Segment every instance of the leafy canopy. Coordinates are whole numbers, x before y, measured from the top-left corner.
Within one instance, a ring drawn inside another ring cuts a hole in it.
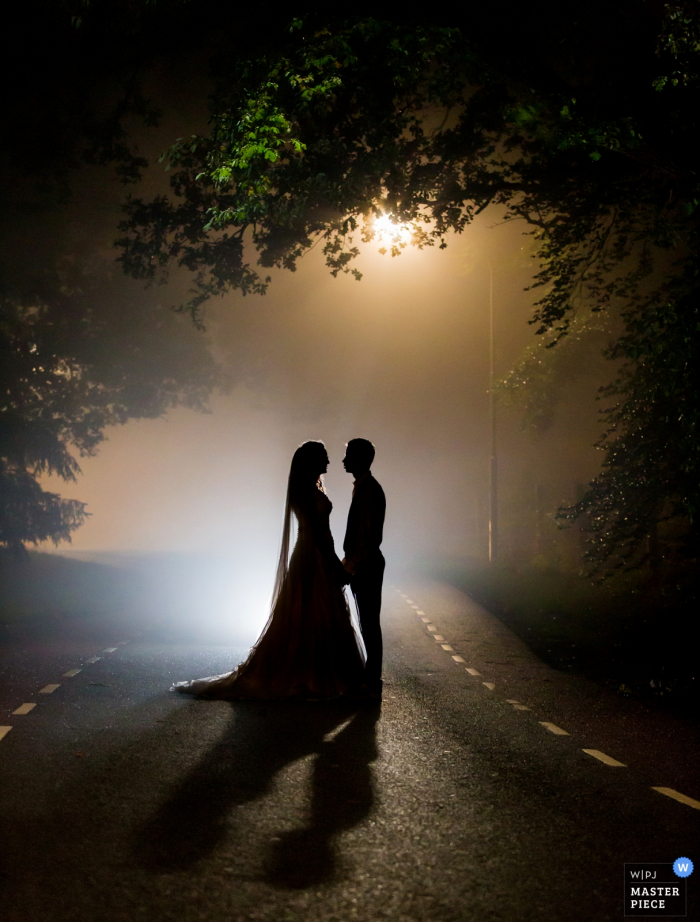
[[[164,278],[173,262],[193,272],[196,292],[182,307],[198,322],[204,301],[231,290],[262,294],[270,280],[263,270],[275,266],[294,270],[297,260],[320,239],[330,271],[360,273],[352,262],[358,254],[357,240],[374,237],[373,219],[383,214],[412,228],[412,245],[445,247],[450,232],[462,232],[487,205],[501,206],[508,218],[526,221],[537,243],[534,288],[539,292],[532,323],[551,345],[566,334],[577,310],[608,311],[621,318],[624,332],[608,353],[623,362],[620,375],[610,388],[605,468],[573,515],[587,515],[592,535],[591,556],[599,561],[634,559],[663,507],[698,521],[697,431],[692,413],[669,413],[672,402],[689,393],[690,358],[699,338],[696,319],[699,185],[696,169],[699,7],[689,0],[658,8],[638,3],[577,5],[553,12],[535,7],[511,24],[467,15],[461,20],[408,22],[371,17],[337,20],[310,17],[292,22],[286,42],[243,59],[224,57],[217,62],[210,133],[179,139],[167,153],[172,195],[130,200],[119,243],[124,270],[140,279]],[[662,443],[672,436],[678,448],[673,470],[654,478]],[[663,359],[685,335],[686,346],[665,364]],[[398,253],[404,244],[397,234],[391,252]]]

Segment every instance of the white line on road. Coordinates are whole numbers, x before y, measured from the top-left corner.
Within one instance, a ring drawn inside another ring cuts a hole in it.
[[[107,648],[101,652],[105,653],[111,653],[116,652],[117,648],[118,647],[109,647],[111,648]]]
[[[470,667],[466,667],[466,671],[472,676],[479,676],[482,674],[479,672],[475,669]]]
[[[552,733],[556,735],[570,735],[568,732],[551,722],[545,721],[540,721],[540,724]]]
[[[422,617],[421,620],[424,624],[426,624],[430,623],[431,619],[428,617]]]
[[[520,702],[516,699],[506,699],[506,703],[514,704],[518,704]]]
[[[60,684],[49,684],[39,690],[39,693],[44,694],[52,694],[56,689],[60,687]]]
[[[591,756],[610,766],[617,767],[626,767],[626,765],[598,750],[592,749],[583,749],[582,751]]]
[[[529,707],[522,704],[514,704],[514,709],[518,710],[522,710],[527,711],[531,709]]]
[[[429,623],[427,624],[426,625],[426,629],[430,632],[437,632],[437,627],[433,624]]]
[[[36,703],[24,703],[12,712],[13,716],[16,715],[25,715],[27,714],[36,707]]]
[[[495,684],[490,682],[482,682],[482,686],[483,685],[488,689],[492,691],[495,689]]]
[[[700,810],[700,801],[696,800],[670,788],[664,787],[652,787],[652,789],[679,802],[696,809]]]
[[[99,656],[94,656],[84,661],[87,664],[93,664],[100,660],[102,658]]]
[[[454,661],[458,663],[463,664],[466,662],[462,656],[458,655],[453,655],[452,657]]]
[[[424,611],[417,609],[416,612],[416,614],[420,615],[424,615],[425,613]]]
[[[445,642],[445,639],[443,635],[437,634],[433,634],[433,638],[436,642],[441,643]]]
[[[414,604],[414,601],[405,596],[404,595],[405,601],[406,599],[407,604],[412,605]]]
[[[81,672],[83,670],[80,668],[74,668],[70,670],[63,674],[63,677],[73,677]]]
[[[442,643],[441,646],[444,651],[449,652],[453,652],[453,648],[450,644],[446,643]]]
[[[0,726],[0,740],[2,739],[9,733],[12,728],[12,726]]]

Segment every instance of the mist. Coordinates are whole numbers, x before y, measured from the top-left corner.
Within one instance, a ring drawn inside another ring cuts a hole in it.
[[[330,277],[319,250],[303,258],[296,273],[275,272],[267,295],[242,297],[236,294],[207,305],[204,333],[189,328],[188,336],[205,341],[228,375],[229,389],[214,396],[208,414],[178,408],[161,419],[133,421],[111,430],[98,455],[81,460],[82,475],[74,486],[45,477],[46,487],[87,502],[90,519],[58,552],[132,565],[146,561],[168,614],[244,638],[254,637],[267,618],[278,552],[289,462],[296,447],[308,438],[325,441],[331,461],[325,484],[334,506],[331,522],[337,550],[341,549],[353,482],[341,465],[345,442],[354,437],[370,438],[378,449],[373,471],[389,498],[384,545],[389,568],[431,567],[438,561],[485,556],[489,449],[488,382],[488,259],[494,267],[494,336],[496,375],[504,377],[532,339],[532,293],[523,291],[533,272],[523,225],[501,223],[498,213],[486,214],[460,238],[452,237],[447,250],[406,248],[399,257],[378,254],[376,244],[363,245],[357,264],[364,278]],[[596,472],[594,381],[565,398],[557,425],[538,443],[519,429],[518,411],[498,406],[498,449],[503,551],[513,554],[533,523],[521,522],[538,484],[547,486],[549,511],[574,498],[575,485]],[[110,284],[126,299],[144,296],[138,283],[114,276]],[[171,304],[186,290],[187,279],[175,276],[165,293]]]

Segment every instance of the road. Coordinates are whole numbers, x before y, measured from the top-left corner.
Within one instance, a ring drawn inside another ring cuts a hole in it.
[[[494,617],[446,584],[403,577],[386,589],[383,619],[386,649],[385,692],[381,705],[330,703],[235,703],[198,701],[167,692],[172,680],[226,671],[246,653],[244,649],[200,643],[163,622],[137,638],[127,625],[103,626],[104,637],[4,651],[0,724],[11,728],[0,741],[0,873],[2,922],[215,922],[246,920],[324,922],[462,922],[621,921],[624,863],[698,858],[700,816],[699,735],[693,726],[545,666]],[[688,880],[688,919],[700,918],[697,880]],[[11,714],[24,703],[37,705],[25,714]]]

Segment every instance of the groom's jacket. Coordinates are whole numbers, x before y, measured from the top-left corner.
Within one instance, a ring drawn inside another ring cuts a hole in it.
[[[383,560],[380,550],[382,539],[386,505],[385,495],[382,488],[369,471],[356,481],[348,517],[346,533],[344,543],[345,567],[352,575],[372,565],[372,561]]]

